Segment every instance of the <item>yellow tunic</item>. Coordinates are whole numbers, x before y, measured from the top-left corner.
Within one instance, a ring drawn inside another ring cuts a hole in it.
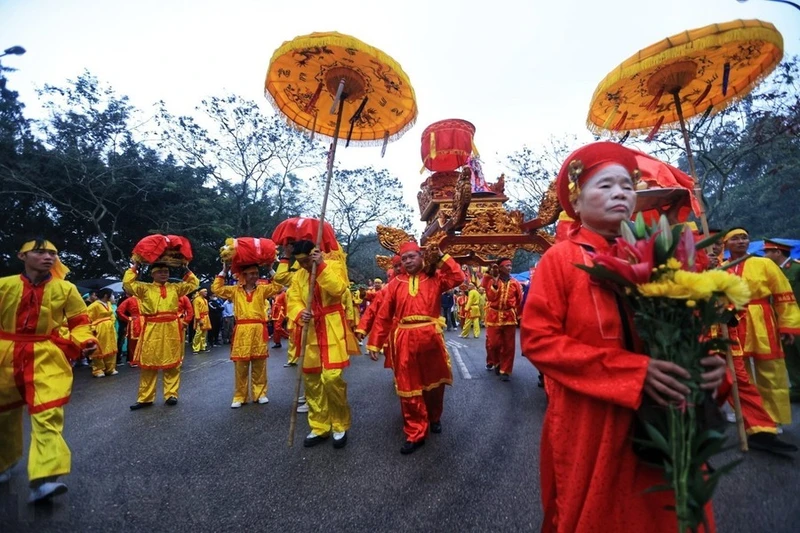
[[[318,346],[319,350],[308,351],[303,363],[303,371],[307,373],[320,373],[323,369],[339,369],[349,366],[349,355],[359,353],[358,345],[352,331],[347,325],[345,307],[342,302],[344,294],[348,289],[346,277],[341,274],[345,267],[336,261],[323,262],[318,268],[312,306],[312,313],[314,317],[308,324],[308,336],[307,345]],[[289,322],[301,330],[300,313],[305,309],[309,291],[310,273],[303,268],[294,273],[287,295],[287,314]]]
[[[264,359],[268,357],[268,338],[267,320],[268,298],[280,293],[282,286],[277,283],[257,284],[254,291],[248,294],[243,285],[230,286],[224,284],[224,277],[217,276],[211,286],[211,292],[220,297],[232,301],[234,306],[235,327],[231,344],[231,354],[230,359],[236,361],[248,361],[256,359]]]
[[[63,406],[69,401],[73,379],[72,369],[67,356],[77,359],[79,348],[96,341],[92,334],[86,306],[77,289],[72,283],[52,278],[36,286],[32,285],[25,276],[18,275],[0,278],[0,412],[12,410],[27,404],[29,413],[34,414],[55,407]],[[65,322],[69,330],[69,337],[59,335],[59,329]]]
[[[747,281],[752,293],[752,299],[748,306],[742,339],[744,356],[767,359],[783,358],[783,351],[778,334],[785,333],[800,335],[800,312],[789,281],[778,266],[770,259],[758,257],[751,257],[731,269],[735,273]]]
[[[103,358],[117,353],[117,341],[115,316],[110,305],[98,300],[88,306],[87,313],[91,321],[95,336],[98,342],[98,348],[92,355],[92,359]]]
[[[192,292],[199,287],[199,279],[189,271],[181,282],[163,284],[137,282],[137,272],[131,268],[125,272],[123,279],[123,288],[140,300],[140,312],[144,322],[141,336],[136,348],[137,358],[140,362],[140,367],[145,370],[154,370],[175,368],[181,364],[184,350],[183,341],[178,321],[179,298]]]
[[[467,309],[467,319],[479,319],[481,312],[481,295],[477,290],[473,289],[468,291],[468,299],[464,307]]]
[[[193,307],[195,323],[195,330],[207,331],[211,329],[211,325],[209,313],[209,308],[207,300],[202,295],[198,294],[193,301]]]

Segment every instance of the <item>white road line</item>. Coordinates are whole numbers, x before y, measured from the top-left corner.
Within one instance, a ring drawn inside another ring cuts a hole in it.
[[[460,353],[457,343],[448,342],[454,358],[455,358],[462,375],[463,379],[473,379],[467,368]]]

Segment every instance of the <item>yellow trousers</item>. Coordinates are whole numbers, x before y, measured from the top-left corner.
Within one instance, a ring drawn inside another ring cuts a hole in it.
[[[71,453],[63,437],[64,417],[63,407],[57,407],[30,415],[31,427],[31,441],[28,460],[28,481],[49,477],[69,474],[71,467]],[[23,433],[22,407],[0,413],[0,472],[4,471],[23,457]]]
[[[296,345],[294,341],[294,332],[293,330],[289,332],[287,355],[287,363],[298,363],[297,349]]]
[[[266,397],[268,388],[267,383],[267,372],[266,359],[257,359],[250,361],[234,361],[235,378],[233,402],[247,403],[248,399],[248,381],[251,382],[251,396],[253,401],[257,400],[262,397]]]
[[[331,432],[345,432],[351,427],[351,417],[349,405],[347,401],[347,385],[343,378],[343,371],[339,369],[333,369],[329,370],[323,369],[321,374],[303,373],[305,393],[308,409],[308,421],[312,432],[318,435],[325,435]]]
[[[112,374],[116,367],[116,358],[117,354],[114,353],[101,358],[99,357],[91,360],[92,369],[92,373],[94,376],[101,375],[108,375]]]
[[[746,364],[747,368],[762,398],[764,408],[773,420],[778,424],[789,425],[792,419],[790,402],[788,373],[784,359],[762,359],[752,358],[754,365]]]
[[[140,369],[140,380],[137,401],[140,403],[151,402],[155,401],[158,370],[148,370]],[[178,398],[178,392],[180,384],[180,366],[172,369],[163,370],[163,397],[166,399],[170,397]]]
[[[469,334],[469,330],[471,326],[473,330],[474,337],[479,337],[480,333],[480,327],[479,318],[470,318],[466,319],[461,333],[461,337],[467,337]]]
[[[192,346],[193,352],[198,352],[203,351],[207,349],[207,332],[198,328],[195,332],[194,337],[192,342]]]

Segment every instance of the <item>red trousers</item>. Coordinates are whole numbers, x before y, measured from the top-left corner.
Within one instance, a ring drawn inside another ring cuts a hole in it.
[[[510,375],[513,370],[515,351],[516,331],[517,329],[515,325],[505,325],[503,326],[487,326],[486,331],[486,362],[491,365],[499,367],[501,373]]]
[[[739,356],[733,356],[735,375],[737,382],[740,401],[745,428],[748,435],[759,432],[763,432],[776,433],[776,424],[764,408],[762,399],[756,387],[750,380],[746,367],[746,358]],[[732,396],[729,396],[728,401],[733,404]]]
[[[423,391],[422,396],[400,397],[402,414],[404,421],[404,431],[409,442],[418,442],[425,439],[431,422],[439,422],[443,411],[444,385],[440,385],[429,391]]]
[[[281,339],[289,339],[289,334],[284,328],[284,321],[273,320],[273,333],[272,340],[274,344],[281,344]]]

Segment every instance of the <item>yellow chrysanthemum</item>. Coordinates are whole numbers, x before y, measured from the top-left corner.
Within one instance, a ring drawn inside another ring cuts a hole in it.
[[[747,282],[741,278],[737,276],[724,271],[716,270],[713,270],[702,273],[714,284],[714,292],[723,293],[730,302],[737,308],[742,308],[751,300],[751,291]]]
[[[669,269],[674,270],[680,270],[682,267],[682,263],[676,259],[671,257],[667,259],[666,263],[666,267]]]
[[[688,288],[682,285],[677,284],[669,280],[663,280],[655,282],[642,284],[637,286],[637,290],[643,297],[662,297],[676,299],[689,299],[691,294]]]
[[[675,272],[673,280],[676,284],[685,287],[693,300],[709,300],[715,291],[715,286],[712,280],[703,273],[696,273],[679,270]]]
[[[225,263],[230,263],[235,253],[235,247],[233,238],[227,238],[225,241],[225,245],[220,248],[220,257]]]

